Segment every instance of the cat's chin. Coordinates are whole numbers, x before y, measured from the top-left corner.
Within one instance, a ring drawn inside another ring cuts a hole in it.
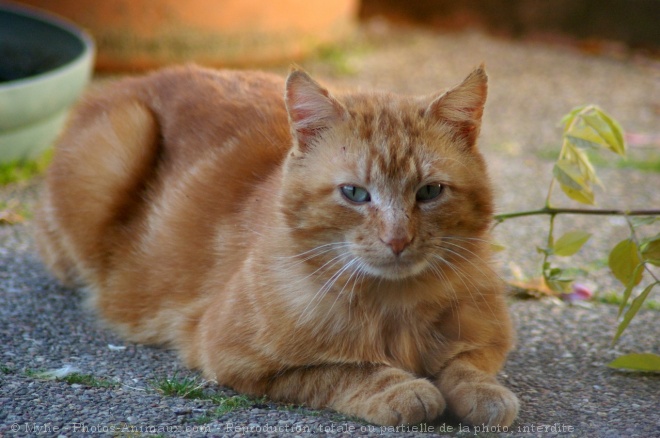
[[[408,279],[417,276],[426,271],[428,264],[425,260],[421,260],[414,262],[410,262],[394,261],[390,263],[375,265],[368,262],[364,264],[364,269],[370,274],[375,277],[387,280],[395,281]]]

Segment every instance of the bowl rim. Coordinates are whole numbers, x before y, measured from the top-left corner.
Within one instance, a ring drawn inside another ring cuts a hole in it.
[[[44,22],[72,35],[80,40],[83,45],[83,49],[80,54],[62,66],[40,73],[26,77],[0,83],[0,91],[26,87],[38,82],[66,74],[71,70],[79,68],[81,63],[85,63],[86,58],[90,58],[90,62],[93,62],[96,50],[96,45],[91,35],[79,26],[72,22],[58,15],[33,7],[0,0],[0,12],[8,12],[12,14],[24,16],[26,18]]]

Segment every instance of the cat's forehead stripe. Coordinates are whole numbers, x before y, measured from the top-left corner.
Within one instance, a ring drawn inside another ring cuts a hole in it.
[[[368,159],[366,165],[366,182],[371,182],[376,179],[385,180],[405,179],[405,185],[418,178],[420,170],[414,148],[419,139],[419,126],[422,120],[414,120],[418,112],[411,113],[407,108],[401,108],[391,102],[381,100],[376,102],[359,101],[359,105],[350,112],[352,120],[356,124],[355,132],[358,137],[368,148]]]

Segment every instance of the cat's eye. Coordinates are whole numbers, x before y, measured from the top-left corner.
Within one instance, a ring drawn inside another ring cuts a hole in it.
[[[439,184],[429,184],[423,186],[417,191],[416,196],[416,200],[419,202],[425,202],[433,200],[439,197],[443,190],[443,186]]]
[[[341,192],[345,198],[353,202],[358,203],[366,203],[371,201],[371,197],[368,191],[363,188],[356,186],[349,185],[345,185],[340,187]]]

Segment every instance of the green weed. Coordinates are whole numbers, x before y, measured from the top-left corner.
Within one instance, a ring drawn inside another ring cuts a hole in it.
[[[335,74],[349,76],[356,73],[354,68],[350,65],[347,50],[336,45],[325,45],[318,48],[316,52],[316,58],[320,61],[330,66]]]
[[[213,402],[216,406],[215,408],[210,410],[207,414],[196,417],[193,421],[197,424],[207,424],[215,419],[238,409],[247,409],[261,403],[259,400],[254,400],[247,396],[243,395],[232,396],[220,395],[215,395],[204,398]]]
[[[655,155],[657,156],[648,157],[645,159],[639,159],[633,158],[618,160],[615,165],[619,168],[630,169],[634,169],[646,172],[660,173],[660,155]]]
[[[594,296],[593,300],[600,303],[610,305],[620,306],[624,301],[623,295],[614,291],[605,292],[599,293]],[[660,301],[656,300],[648,299],[643,303],[642,308],[656,311],[660,311]]]
[[[70,384],[77,384],[89,387],[98,388],[112,388],[117,386],[117,383],[101,378],[96,377],[88,374],[73,373],[64,377],[56,379]]]
[[[162,378],[152,381],[152,386],[158,391],[167,396],[176,396],[191,399],[203,399],[207,398],[202,389],[204,383],[199,381],[197,377],[178,377],[176,373],[172,378]]]
[[[52,157],[52,149],[50,149],[35,159],[19,160],[8,163],[0,163],[0,186],[25,181],[43,173],[51,161]]]
[[[11,199],[7,201],[0,201],[0,225],[12,225],[22,223],[27,219],[32,218],[32,213],[25,204],[16,199]]]
[[[205,383],[197,377],[178,377],[176,373],[173,377],[156,379],[152,382],[152,386],[158,391],[167,396],[175,396],[190,399],[209,400],[217,407],[212,411],[213,416],[220,416],[238,409],[245,409],[265,402],[265,398],[256,400],[244,395],[229,396],[221,394],[206,394],[203,390]],[[203,416],[198,418],[198,421],[211,421]]]
[[[209,423],[214,420],[214,417],[209,415],[203,415],[196,417],[191,421],[194,423],[198,425],[203,425]]]
[[[228,396],[214,397],[213,396],[212,401],[219,406],[214,410],[215,415],[220,416],[238,409],[246,409],[251,407],[260,402],[254,400],[247,396],[241,395],[226,397]]]
[[[45,371],[43,370],[26,368],[23,372],[23,373],[26,377],[35,378],[42,378],[40,377]]]

